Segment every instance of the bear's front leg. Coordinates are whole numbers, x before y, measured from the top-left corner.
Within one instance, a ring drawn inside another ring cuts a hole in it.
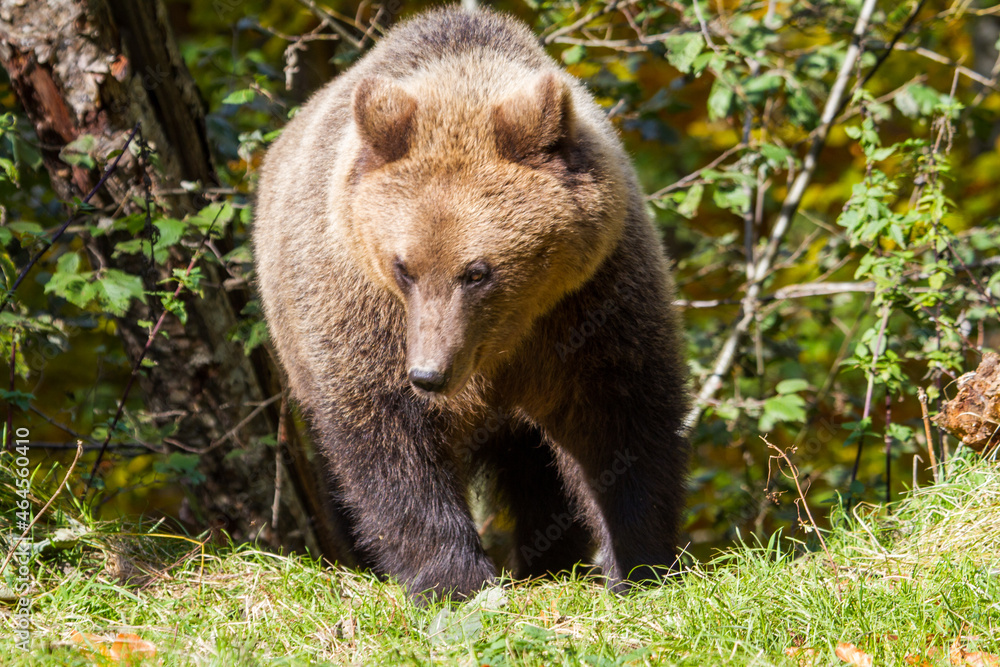
[[[464,483],[445,442],[442,418],[429,412],[407,389],[368,399],[373,403],[360,410],[339,410],[336,418],[325,422],[322,435],[328,461],[342,486],[343,500],[350,515],[358,552],[376,572],[397,578],[416,601],[440,595],[468,596],[496,577],[496,570],[483,549],[465,499]],[[368,419],[353,421],[350,415],[367,414]]]
[[[568,443],[559,459],[562,475],[580,498],[581,505],[589,508],[588,514],[601,542],[601,565],[610,587],[619,590],[627,589],[627,581],[637,582],[661,578],[677,565],[676,545],[684,509],[687,444],[681,436],[671,431],[675,423],[662,424],[662,417],[634,409],[622,409],[622,419],[615,418],[613,411],[605,412],[602,420],[577,419],[578,430],[563,441]]]
[[[633,354],[616,354],[610,359],[601,356],[597,347],[591,357],[574,366],[565,366],[569,372],[562,381],[579,388],[543,418],[543,425],[561,452],[557,458],[563,479],[585,509],[586,516],[602,544],[602,568],[612,587],[621,590],[626,580],[637,581],[659,578],[676,565],[676,545],[684,509],[689,446],[681,431],[684,412],[687,404],[682,375],[675,370],[677,363],[669,353],[654,348]],[[617,352],[628,350],[619,342]],[[602,349],[615,350],[609,343]]]

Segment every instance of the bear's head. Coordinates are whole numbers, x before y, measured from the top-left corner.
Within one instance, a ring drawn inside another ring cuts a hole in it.
[[[355,87],[352,112],[359,146],[351,174],[348,220],[351,238],[369,274],[404,303],[407,321],[406,344],[408,379],[416,390],[434,398],[446,398],[459,392],[475,372],[487,373],[505,361],[530,332],[535,322],[589,280],[617,244],[624,226],[626,185],[619,156],[596,122],[575,108],[571,85],[555,72],[528,74],[505,86],[457,80],[403,84],[378,77],[363,78]]]

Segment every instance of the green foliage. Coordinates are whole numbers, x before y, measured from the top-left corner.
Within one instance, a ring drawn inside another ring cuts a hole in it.
[[[117,269],[107,269],[100,271],[80,271],[80,256],[76,253],[67,253],[61,257],[57,263],[55,271],[45,285],[45,293],[61,297],[82,310],[93,307],[110,313],[117,316],[124,316],[132,299],[142,299],[144,295],[143,285],[140,278]]]

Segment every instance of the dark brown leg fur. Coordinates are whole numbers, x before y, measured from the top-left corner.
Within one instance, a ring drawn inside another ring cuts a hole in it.
[[[540,327],[539,346],[526,351],[530,359],[544,359],[525,394],[525,411],[536,416],[546,433],[561,451],[558,457],[564,478],[602,542],[602,567],[611,585],[621,589],[623,580],[654,579],[676,564],[675,547],[684,506],[688,445],[680,431],[687,404],[686,371],[680,352],[681,340],[666,304],[671,298],[655,261],[644,262],[641,257],[653,241],[641,238],[623,240],[623,245],[636,244],[630,251],[623,247],[605,265],[591,283]],[[654,267],[637,271],[635,265]]]
[[[516,577],[522,578],[542,576],[571,570],[577,563],[589,561],[595,551],[595,542],[588,527],[580,521],[577,507],[571,504],[567,491],[560,477],[551,447],[545,442],[539,429],[523,425],[515,425],[497,434],[494,442],[484,453],[483,465],[490,469],[496,493],[510,509],[515,521],[513,569]]]
[[[351,517],[357,550],[375,571],[392,574],[413,594],[468,596],[496,577],[496,571],[483,550],[466,503],[465,491],[441,436],[443,424],[405,388],[364,399],[371,405],[340,405],[336,418],[322,422],[325,449],[335,475],[342,481],[342,500]],[[378,415],[378,419],[352,421],[353,414]]]

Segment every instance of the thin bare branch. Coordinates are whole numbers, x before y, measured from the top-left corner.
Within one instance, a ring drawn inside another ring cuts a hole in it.
[[[798,496],[796,505],[804,508],[812,530],[816,533],[822,548],[829,562],[835,577],[839,575],[839,569],[826,544],[821,531],[812,515],[803,490],[799,482],[799,471],[791,461],[786,452],[769,442],[765,436],[760,436],[768,448],[777,452],[777,456],[771,456],[770,460],[778,460],[778,470],[794,482]],[[790,472],[784,473],[779,465],[782,459],[788,467]],[[838,588],[834,586],[834,593],[838,600],[840,599]],[[769,479],[771,474],[769,469]]]
[[[872,351],[872,361],[868,377],[868,381],[862,417],[862,421],[869,419],[877,365],[887,324],[892,311],[890,303],[886,302],[883,306],[883,315],[875,345]],[[860,464],[864,441],[864,433],[862,433],[858,440],[856,456],[852,470],[851,479],[852,484],[856,479]]]
[[[242,420],[237,424],[228,432],[210,443],[209,447],[204,450],[205,451],[213,449],[219,445],[232,438],[243,428],[267,407],[283,397],[283,393],[278,393],[261,402]]]
[[[654,200],[659,199],[671,192],[686,186],[697,180],[705,171],[713,169],[737,152],[746,147],[746,144],[740,143],[728,149],[704,166],[669,185],[647,196],[647,200]]]
[[[86,497],[94,481],[97,471],[118,424],[123,414],[127,399],[144,360],[170,311],[164,308],[150,332],[145,345],[139,356],[135,361],[119,402],[116,413],[112,421],[108,426],[107,435],[103,442],[102,447],[93,465],[82,497]],[[186,279],[190,275],[204,251],[207,242],[223,209],[221,207],[215,218],[203,237],[201,246],[193,255],[183,275]],[[184,282],[179,280],[178,285],[173,294],[174,299],[178,298],[184,289]]]
[[[820,296],[826,296],[845,293],[871,293],[875,291],[875,285],[873,281],[864,281],[862,282],[818,282],[789,285],[781,288],[770,295],[762,297],[758,301],[763,302]],[[716,299],[712,300],[675,300],[674,304],[680,307],[691,308],[710,308],[725,305],[734,305],[739,302],[733,299]]]
[[[825,145],[829,131],[837,114],[852,72],[861,53],[860,41],[865,34],[876,4],[875,0],[865,0],[862,6],[853,31],[853,37],[824,108],[819,127],[801,170],[792,184],[776,221],[772,228],[771,236],[754,270],[754,282],[748,286],[743,312],[723,345],[712,371],[698,395],[694,406],[686,417],[685,424],[687,429],[692,428],[700,418],[706,400],[712,397],[722,387],[722,380],[734,363],[740,342],[754,320],[758,297],[769,270],[816,168],[819,155]]]
[[[341,26],[336,17],[320,6],[313,0],[298,0],[298,2],[308,8],[321,22],[324,26],[328,27],[335,32],[342,38],[356,48],[361,48],[361,41],[353,36],[348,30]]]

